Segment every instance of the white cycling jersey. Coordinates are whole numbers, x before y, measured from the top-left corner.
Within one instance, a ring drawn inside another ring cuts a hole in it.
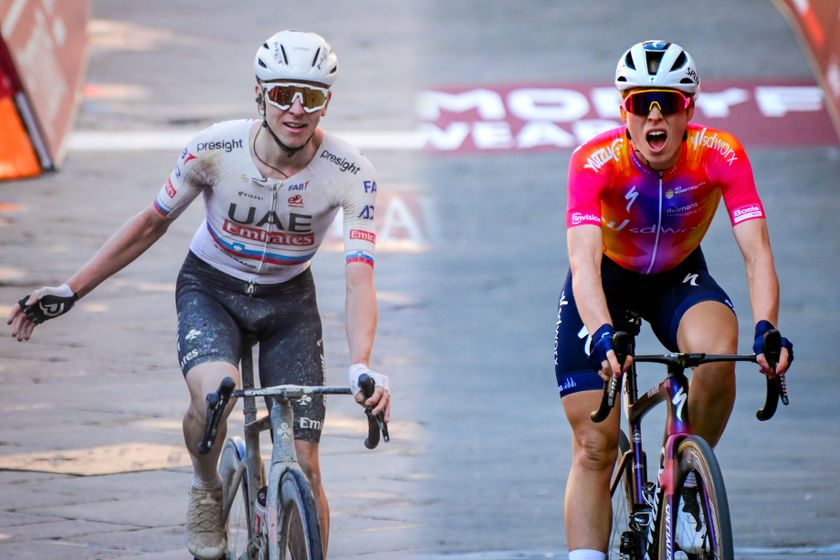
[[[263,284],[284,282],[306,269],[324,238],[339,209],[343,209],[345,262],[363,262],[373,266],[375,241],[374,216],[376,190],[375,171],[372,165],[355,147],[332,135],[326,134],[312,161],[300,172],[285,180],[267,179],[262,176],[253,162],[249,142],[249,133],[257,120],[236,120],[216,124],[198,134],[182,151],[175,168],[157,196],[155,207],[162,215],[174,219],[202,192],[205,204],[205,218],[193,238],[189,249],[200,258],[221,271],[243,280]]]

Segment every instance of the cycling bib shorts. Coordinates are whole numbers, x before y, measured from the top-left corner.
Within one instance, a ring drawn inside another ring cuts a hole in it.
[[[259,381],[261,386],[282,384],[323,385],[325,380],[321,321],[317,306],[315,288],[311,271],[307,268],[297,276],[281,284],[257,285],[252,296],[246,295],[247,282],[230,276],[209,265],[190,252],[182,265],[176,285],[176,306],[178,313],[178,354],[180,367],[185,376],[196,365],[207,362],[223,362],[238,366],[246,338],[254,337],[259,343]],[[294,438],[315,442],[319,441],[325,414],[324,395],[308,395],[297,401],[292,401],[295,417]]]
[[[735,311],[729,297],[710,275],[702,251],[698,248],[676,267],[668,271],[656,274],[642,274],[623,268],[604,256],[601,267],[602,283],[615,329],[633,331],[626,321],[629,312],[633,312],[649,323],[660,342],[671,351],[678,351],[677,332],[681,318],[691,306],[704,301],[719,301]],[[572,275],[569,271],[559,299],[555,335],[555,372],[561,397],[580,391],[602,389],[604,380],[591,367],[588,361],[591,338],[578,312],[572,288]]]

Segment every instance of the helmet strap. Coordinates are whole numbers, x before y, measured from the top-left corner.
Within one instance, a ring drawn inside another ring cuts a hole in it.
[[[285,144],[273,131],[265,118],[264,117],[261,126],[266,129],[267,129],[270,135],[278,146],[286,153],[287,157],[292,157],[303,148],[307,146],[312,137],[311,135],[304,144],[296,148],[291,147]]]

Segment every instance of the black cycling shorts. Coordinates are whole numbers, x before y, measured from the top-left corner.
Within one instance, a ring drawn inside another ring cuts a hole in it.
[[[678,352],[677,332],[681,318],[690,307],[704,301],[719,301],[735,311],[729,297],[710,275],[702,251],[698,248],[673,269],[661,273],[646,275],[627,270],[604,256],[601,267],[602,282],[613,326],[617,330],[633,330],[626,322],[629,310],[639,316],[650,324],[655,335],[669,351]],[[561,397],[580,391],[602,389],[604,380],[589,366],[588,355],[591,339],[578,313],[572,288],[571,270],[567,277],[559,299],[555,336],[555,373]]]
[[[245,294],[249,283],[219,271],[190,252],[182,265],[176,285],[176,306],[178,313],[178,356],[181,369],[184,375],[193,367],[204,362],[219,361],[238,366],[245,338],[254,338],[259,344],[258,368],[260,386],[281,384],[324,385],[325,379],[321,321],[317,306],[313,277],[309,269],[282,284],[256,285],[253,296]],[[296,438],[318,443],[325,415],[324,395],[308,395],[298,401],[293,401],[295,420],[294,433]]]

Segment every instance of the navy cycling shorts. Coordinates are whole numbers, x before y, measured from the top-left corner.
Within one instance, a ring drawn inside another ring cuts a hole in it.
[[[264,387],[279,384],[324,385],[325,379],[321,321],[317,306],[314,282],[310,269],[281,284],[255,285],[255,293],[251,296],[246,294],[248,283],[219,271],[190,252],[181,268],[176,285],[176,306],[178,313],[178,359],[184,376],[196,365],[217,360],[238,366],[245,338],[255,338],[259,344],[258,368],[260,385]],[[294,433],[296,438],[318,443],[325,415],[324,395],[308,395],[298,401],[292,401],[295,417]]]
[[[601,268],[602,282],[610,315],[616,330],[633,330],[626,321],[629,312],[633,312],[649,323],[658,340],[670,351],[678,351],[677,332],[681,318],[690,307],[704,301],[719,301],[735,311],[730,299],[709,273],[704,256],[699,247],[676,267],[661,273],[646,275],[627,270],[603,256]],[[590,337],[579,315],[572,288],[572,277],[569,271],[559,299],[555,336],[555,373],[561,397],[580,391],[602,389],[604,380],[589,366],[588,357]]]

